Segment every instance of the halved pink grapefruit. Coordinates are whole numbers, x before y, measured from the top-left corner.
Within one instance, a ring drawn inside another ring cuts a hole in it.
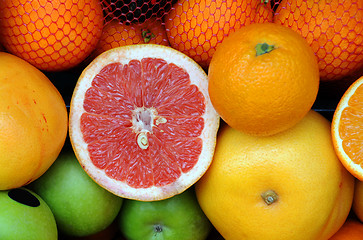
[[[70,107],[70,140],[79,161],[83,168],[93,180],[106,189],[121,197],[145,201],[159,200],[171,197],[182,192],[195,183],[207,170],[213,158],[219,122],[219,118],[209,99],[207,75],[200,66],[187,56],[169,47],[153,44],[143,44],[119,47],[109,50],[100,55],[85,68],[78,81],[73,94]]]

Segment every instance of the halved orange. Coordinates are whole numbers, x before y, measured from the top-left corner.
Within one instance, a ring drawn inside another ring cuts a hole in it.
[[[169,47],[155,44],[140,44],[119,47],[106,51],[93,60],[85,69],[77,82],[70,105],[70,140],[80,163],[91,178],[101,186],[121,197],[144,201],[161,200],[182,192],[195,183],[205,172],[209,166],[213,157],[219,123],[219,117],[209,100],[207,75],[200,66],[187,56]]]
[[[338,156],[343,165],[344,165],[351,174],[363,182],[363,75],[351,85],[346,91],[340,100],[334,113],[332,123],[332,136],[335,149]]]

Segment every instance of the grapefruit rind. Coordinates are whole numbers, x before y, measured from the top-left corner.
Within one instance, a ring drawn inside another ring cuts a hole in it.
[[[220,118],[210,102],[208,91],[208,81],[207,76],[203,69],[189,57],[182,53],[169,47],[153,44],[139,44],[119,47],[109,50],[100,55],[85,68],[78,80],[71,99],[69,128],[70,140],[78,160],[83,168],[92,179],[101,186],[114,194],[124,198],[146,201],[152,201],[166,199],[182,192],[195,183],[207,170],[213,158]],[[191,83],[197,86],[204,96],[206,101],[205,106],[205,112],[203,116],[205,123],[204,128],[200,136],[203,142],[202,150],[197,163],[189,172],[183,173],[175,182],[161,187],[137,188],[131,187],[125,183],[108,177],[104,171],[94,166],[90,158],[86,143],[83,138],[80,122],[81,117],[84,112],[83,103],[85,99],[85,93],[91,86],[92,81],[97,74],[107,65],[113,63],[127,64],[132,60],[139,60],[146,58],[160,58],[166,61],[184,69],[188,72]]]
[[[349,101],[356,91],[363,83],[363,77],[361,77],[350,86],[343,95],[338,104],[334,113],[332,121],[332,137],[334,148],[338,157],[343,165],[353,176],[357,178],[361,181],[363,181],[363,169],[361,165],[352,161],[350,157],[343,148],[343,140],[340,136],[339,131],[340,122],[342,115],[343,111],[349,106]]]

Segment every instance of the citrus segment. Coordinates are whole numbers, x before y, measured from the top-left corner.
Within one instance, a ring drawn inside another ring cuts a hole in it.
[[[85,70],[79,79],[72,98],[70,113],[70,137],[78,158],[88,174],[102,186],[120,196],[142,200],[154,200],[170,197],[184,190],[198,180],[208,167],[212,158],[219,118],[210,102],[207,89],[207,77],[204,71],[194,62],[183,54],[168,47],[152,44],[142,44],[116,48],[105,52],[95,59]]]
[[[363,135],[362,137],[363,129],[363,77],[361,77],[348,88],[339,102],[333,117],[332,128],[332,134],[335,148],[340,159],[345,167],[356,177],[362,181],[363,179],[363,152],[362,148],[363,144]]]

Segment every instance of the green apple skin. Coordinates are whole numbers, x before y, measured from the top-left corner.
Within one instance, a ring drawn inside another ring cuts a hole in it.
[[[0,191],[0,240],[7,240],[57,240],[58,234],[56,223],[54,216],[50,209],[43,199],[38,195],[30,190],[25,188],[19,188],[5,191]]]
[[[118,218],[118,222],[121,233],[129,240],[205,240],[213,227],[201,209],[198,203],[195,195],[194,188],[190,188],[182,193],[168,199],[157,201],[147,202],[125,199]]]
[[[94,182],[83,169],[79,163],[73,151],[69,150],[63,150],[48,171],[35,181],[30,184],[30,188],[40,195],[47,203],[54,214],[57,224],[60,233],[71,236],[85,236],[97,233],[107,228],[114,220],[117,216],[122,205],[123,199],[106,190]]]

